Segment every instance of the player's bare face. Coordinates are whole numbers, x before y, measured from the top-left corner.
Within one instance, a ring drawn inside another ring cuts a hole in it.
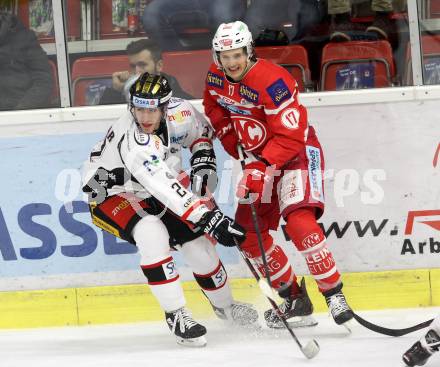
[[[152,133],[159,128],[160,123],[162,116],[162,110],[159,108],[142,108],[134,107],[134,111],[136,118],[144,133]]]
[[[220,61],[226,75],[235,81],[240,81],[247,69],[248,63],[248,59],[247,55],[243,49],[233,49],[235,50],[221,51],[219,57],[220,57]]]

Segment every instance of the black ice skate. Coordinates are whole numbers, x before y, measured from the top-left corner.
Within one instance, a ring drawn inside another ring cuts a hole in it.
[[[178,344],[191,347],[204,347],[207,343],[206,339],[204,336],[207,331],[205,327],[194,320],[188,310],[183,307],[173,312],[165,312],[166,321],[172,333],[174,333]]]
[[[427,361],[432,354],[440,349],[440,336],[433,330],[429,330],[425,336],[419,341],[414,344],[409,350],[405,352],[403,356],[403,360],[406,365],[410,367],[419,366],[425,365]]]
[[[238,326],[245,327],[258,327],[258,313],[256,309],[251,304],[234,301],[231,306],[224,308],[220,308],[213,306],[214,311],[217,316],[221,319],[232,323]]]
[[[325,297],[326,302],[330,312],[336,324],[341,325],[347,322],[353,318],[353,312],[347,303],[344,295],[342,292],[342,283],[330,290],[323,293]]]
[[[296,295],[290,295],[290,290],[291,286],[284,292],[290,296],[284,297],[284,302],[278,306],[284,316],[290,327],[294,328],[303,327],[308,327],[317,325],[317,321],[311,316],[313,312],[313,306],[307,292],[304,277],[301,281],[300,289],[300,293]],[[264,316],[267,326],[271,328],[284,328],[284,325],[274,309],[264,311]],[[283,297],[283,294],[279,295]]]

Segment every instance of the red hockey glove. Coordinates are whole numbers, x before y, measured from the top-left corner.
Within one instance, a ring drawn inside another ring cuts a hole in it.
[[[238,142],[239,144],[238,138],[234,131],[232,131],[220,138],[219,139],[223,147],[228,154],[234,158],[238,160],[240,158],[239,157],[237,149]]]
[[[254,193],[259,195],[254,200],[254,202],[260,201],[262,197],[263,192],[265,185],[272,177],[266,173],[268,166],[264,163],[260,161],[256,161],[250,163],[245,166],[244,174],[243,177],[239,183],[237,189],[236,196],[240,198],[246,198],[248,194]]]
[[[227,153],[235,159],[239,159],[237,148],[239,141],[230,119],[225,117],[222,121],[222,128],[216,128],[215,132],[216,136],[220,141],[223,147]]]

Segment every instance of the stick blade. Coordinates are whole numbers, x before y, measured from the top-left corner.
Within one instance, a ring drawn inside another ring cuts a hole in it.
[[[308,359],[312,359],[313,358],[319,353],[320,349],[319,345],[316,340],[313,339],[310,341],[304,346],[301,349],[303,353]]]

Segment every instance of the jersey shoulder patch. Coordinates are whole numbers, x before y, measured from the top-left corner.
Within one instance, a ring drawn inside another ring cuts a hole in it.
[[[266,90],[274,104],[278,107],[279,106],[286,100],[288,100],[292,95],[286,83],[283,79],[284,78],[279,78],[274,82],[267,87]]]
[[[142,132],[137,129],[134,129],[134,139],[137,144],[145,146],[149,144],[150,140],[150,134],[147,134]]]
[[[223,89],[224,85],[224,78],[221,74],[213,72],[211,71],[212,70],[208,71],[206,79],[206,84],[210,86],[215,87],[222,89]]]

